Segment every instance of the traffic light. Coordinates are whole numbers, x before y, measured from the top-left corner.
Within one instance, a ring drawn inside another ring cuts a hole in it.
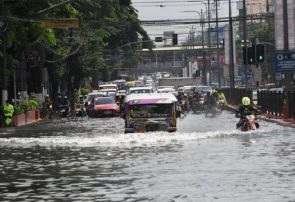
[[[172,41],[173,45],[177,45],[178,43],[178,34],[173,34],[172,39]]]
[[[249,64],[247,62],[247,47],[243,47],[243,64],[245,65]]]
[[[255,46],[251,46],[253,47],[247,47],[247,63],[250,64],[255,64],[256,63],[255,56]]]
[[[264,44],[256,44],[255,50],[256,60],[257,63],[263,63],[265,59],[265,49]]]

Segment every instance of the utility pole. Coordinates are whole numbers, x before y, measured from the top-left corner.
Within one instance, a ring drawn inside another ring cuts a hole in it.
[[[203,55],[202,53],[203,57],[202,55],[203,70],[202,74],[203,80],[203,84],[206,85],[207,85],[207,73],[206,58],[206,54],[204,50],[204,25],[203,10],[201,9],[201,21],[202,37],[202,43]]]
[[[247,15],[246,8],[246,0],[243,0],[243,33],[244,47],[247,47],[247,31],[246,16]],[[244,64],[244,72],[245,86],[247,90],[247,64]]]
[[[211,45],[211,40],[210,33],[211,35],[210,30],[211,30],[210,23],[211,18],[210,15],[210,0],[208,0],[208,47],[207,45],[208,53],[208,59],[209,57],[208,61],[209,77],[209,83],[211,86],[211,53],[210,49]],[[207,78],[207,73],[206,76]]]
[[[2,34],[2,43],[3,53],[2,74],[2,106],[4,106],[6,101],[8,98],[7,81],[6,75],[7,63],[6,59],[7,55],[7,33],[5,29]],[[5,0],[2,0],[1,3],[2,3],[1,12],[2,16],[5,16],[6,11],[5,4]]]
[[[217,54],[216,63],[218,70],[218,87],[220,90],[221,86],[221,75],[220,64],[219,57],[220,53],[219,48],[219,31],[218,16],[218,0],[215,0],[216,16],[216,44],[217,42],[216,46],[216,50]]]
[[[288,32],[289,34],[288,19],[288,5],[287,0],[283,0],[283,18],[284,26],[283,24],[284,36],[284,51],[287,52],[289,51],[289,39]],[[286,83],[286,87],[288,91],[291,87],[292,73],[285,73]]]
[[[231,99],[233,98],[233,91],[235,86],[234,79],[234,65],[233,42],[234,44],[233,37],[233,22],[232,15],[231,0],[229,0],[229,53],[229,67],[230,79]]]

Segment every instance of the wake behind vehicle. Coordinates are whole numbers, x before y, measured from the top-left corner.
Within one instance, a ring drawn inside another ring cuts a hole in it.
[[[173,94],[169,93],[152,93],[150,94],[135,94],[127,95],[125,99],[124,107],[125,129],[125,133],[146,132],[155,131],[159,131],[176,132],[176,115],[177,99]]]

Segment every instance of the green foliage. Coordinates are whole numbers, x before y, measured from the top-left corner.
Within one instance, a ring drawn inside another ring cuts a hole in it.
[[[29,100],[28,103],[29,107],[29,111],[36,110],[40,109],[39,108],[38,102],[34,100]]]
[[[88,94],[91,90],[87,88],[81,88],[80,90],[80,94],[84,96]]]
[[[23,53],[33,46],[40,46],[45,49],[44,58],[46,62],[44,65],[48,68],[50,79],[54,83],[61,83],[62,80],[68,82],[66,91],[73,91],[69,94],[74,94],[73,90],[80,88],[83,81],[89,80],[96,84],[98,79],[104,78],[105,82],[109,80],[113,70],[118,68],[134,66],[138,61],[137,50],[141,48],[139,44],[117,48],[129,43],[138,41],[139,35],[146,40],[150,39],[145,30],[141,27],[136,10],[129,4],[122,6],[118,0],[99,1],[95,0],[77,1],[57,7],[36,17],[37,12],[51,7],[61,2],[60,0],[28,0],[24,1],[18,1],[12,6],[7,6],[7,15],[14,17],[8,28],[7,35],[8,48],[7,67],[14,67],[19,63]],[[49,29],[43,26],[42,19],[61,19],[63,18],[79,18],[79,28],[67,29]],[[122,52],[128,52],[128,58],[124,55],[124,59],[111,61],[104,59],[106,55],[115,54],[122,55]],[[22,102],[23,111],[27,111],[31,106],[28,107]],[[25,21],[20,19],[39,19],[35,21]],[[12,79],[12,73],[8,70],[9,75]],[[151,43],[148,47],[152,47]]]
[[[273,43],[274,45],[275,39],[275,32],[273,24],[262,24],[264,25],[258,24],[260,25],[249,33],[249,37],[248,37],[250,41],[255,42],[257,38],[260,42],[266,42]]]
[[[16,105],[14,109],[14,116],[16,116],[24,113],[24,109],[19,105]]]
[[[30,111],[29,103],[26,101],[21,101],[18,106],[19,106],[24,113]]]

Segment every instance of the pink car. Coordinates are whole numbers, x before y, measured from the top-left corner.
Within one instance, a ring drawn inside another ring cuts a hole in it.
[[[120,114],[120,108],[116,103],[113,97],[96,97],[98,98],[94,98],[88,106],[88,116],[93,117],[104,117],[115,116],[119,116]]]

